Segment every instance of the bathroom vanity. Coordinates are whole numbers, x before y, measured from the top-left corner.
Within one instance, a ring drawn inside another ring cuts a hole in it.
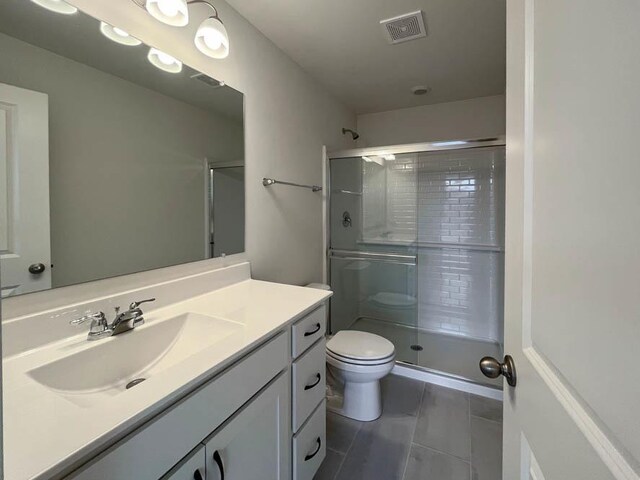
[[[0,195],[0,243],[2,318],[4,479],[158,480],[162,479],[311,480],[325,455],[325,303],[329,292],[251,280],[249,264],[241,256],[245,246],[244,95],[223,80],[197,69],[116,27],[63,2],[7,0],[0,2],[0,57],[6,59],[0,77],[0,186],[12,196]]]
[[[248,262],[228,267],[26,317],[5,319],[4,344],[11,346],[4,360],[5,475],[11,480],[64,478],[75,479],[166,479],[311,480],[325,456],[325,302],[331,292],[251,280]],[[145,309],[145,324],[121,335],[87,342],[88,327],[77,328],[68,324],[80,312],[122,304],[150,296],[158,298],[155,307]],[[21,338],[19,347],[11,340]],[[126,385],[143,378],[131,388]]]

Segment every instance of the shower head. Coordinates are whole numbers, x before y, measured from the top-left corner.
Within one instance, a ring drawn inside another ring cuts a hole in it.
[[[349,133],[352,135],[352,139],[355,140],[359,138],[359,134],[355,131],[350,129],[344,128],[342,128],[342,131],[343,135],[347,133]]]

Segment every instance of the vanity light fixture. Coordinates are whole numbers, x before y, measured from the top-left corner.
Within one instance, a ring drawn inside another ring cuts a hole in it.
[[[214,59],[223,59],[229,55],[229,37],[226,28],[220,18],[216,7],[208,0],[131,0],[138,6],[147,10],[156,19],[168,25],[175,26],[186,26],[189,22],[188,6],[196,4],[203,4],[213,9],[213,14],[202,21],[197,29],[194,42],[200,52]]]
[[[77,13],[78,9],[63,0],[30,0],[34,3],[46,9],[57,13],[69,15]]]
[[[125,31],[119,28],[104,22],[100,22],[100,30],[103,35],[109,39],[119,44],[129,46],[139,46],[142,42],[129,34]]]
[[[173,73],[177,73],[181,72],[183,66],[182,62],[167,54],[155,48],[150,48],[149,52],[147,57],[151,64],[160,69],[166,72]]]
[[[196,46],[200,52],[212,58],[218,59],[222,59],[227,57],[229,53],[229,38],[225,27],[218,15],[217,9],[212,5],[206,2],[201,2],[210,6],[214,11],[214,15],[204,20],[200,25],[196,33],[194,41]]]
[[[171,26],[186,26],[189,22],[189,15],[188,11],[187,0],[146,0],[144,5],[147,11],[155,18],[161,22]]]

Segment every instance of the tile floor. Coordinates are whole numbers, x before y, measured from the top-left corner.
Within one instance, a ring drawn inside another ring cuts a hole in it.
[[[390,375],[383,380],[383,415],[374,422],[359,422],[330,413],[327,417],[327,455],[314,480],[501,480],[502,430],[502,406],[500,402],[396,376]]]

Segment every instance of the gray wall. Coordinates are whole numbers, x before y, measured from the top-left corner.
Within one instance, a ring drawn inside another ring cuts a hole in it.
[[[246,122],[246,170],[247,200],[246,209],[247,255],[252,264],[252,273],[255,278],[298,284],[321,280],[323,259],[322,242],[322,194],[286,187],[263,188],[260,180],[265,176],[306,183],[320,183],[322,176],[322,145],[327,144],[330,150],[353,146],[354,142],[341,135],[341,127],[355,128],[356,118],[352,112],[331,95],[253,26],[222,0],[215,3],[230,36],[230,56],[217,61],[200,54],[192,43],[200,19],[206,16],[206,9],[191,8],[192,23],[185,28],[175,28],[161,24],[129,0],[71,0],[74,4],[88,13],[125,29],[130,33],[239,90],[245,94]]]
[[[469,138],[486,138],[505,134],[505,95],[498,95],[455,102],[443,103],[370,114],[363,114],[358,117],[359,146],[363,147],[392,145]]]
[[[50,119],[50,167],[51,227],[53,287],[196,260],[204,259],[205,157],[234,160],[243,158],[242,125],[100,71],[6,36],[0,34],[0,82],[49,94]]]

